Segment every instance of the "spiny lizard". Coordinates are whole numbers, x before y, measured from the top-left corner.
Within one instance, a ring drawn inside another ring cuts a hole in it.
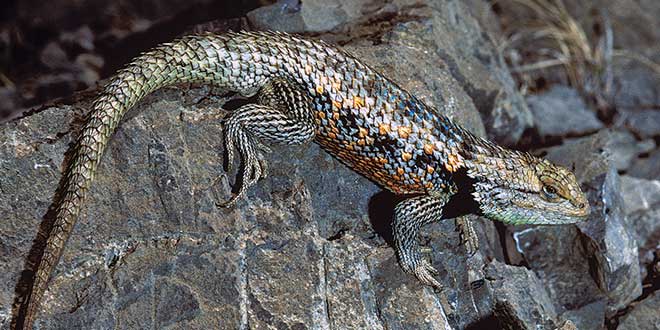
[[[208,34],[187,36],[144,53],[111,78],[95,101],[60,182],[54,223],[37,269],[31,291],[19,309],[16,327],[31,328],[38,311],[52,271],[58,262],[110,138],[126,112],[147,94],[164,86],[179,83],[208,83],[245,96],[256,96],[256,103],[243,105],[231,114],[225,122],[224,138],[229,165],[240,156],[242,181],[237,193],[223,206],[231,206],[253,185],[266,174],[266,162],[263,156],[268,150],[263,141],[295,145],[313,141],[354,170],[403,198],[395,207],[393,228],[396,254],[402,268],[425,284],[440,287],[434,267],[421,257],[417,237],[421,226],[448,217],[474,212],[509,224],[569,224],[585,219],[590,211],[588,203],[573,174],[564,168],[522,152],[509,150],[474,135],[450,120],[439,111],[426,105],[384,76],[345,52],[323,42],[277,32],[243,32],[220,35]],[[476,248],[473,230],[465,221],[461,226],[471,247]]]

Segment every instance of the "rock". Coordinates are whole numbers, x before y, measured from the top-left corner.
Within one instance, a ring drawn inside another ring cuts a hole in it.
[[[258,8],[248,13],[247,16],[250,22],[256,29],[263,30],[271,30],[284,31],[294,33],[309,33],[330,31],[359,18],[363,16],[363,12],[371,5],[375,5],[371,1],[367,0],[354,1],[342,0],[319,1],[321,0],[302,1],[296,0],[280,0],[268,6]]]
[[[602,182],[598,185],[599,193],[589,193],[589,199],[594,211],[591,221],[577,225],[583,233],[591,239],[587,246],[588,254],[594,257],[598,266],[593,269],[596,273],[596,281],[600,288],[605,290],[608,296],[607,313],[611,314],[624,307],[641,294],[641,275],[639,267],[637,245],[627,225],[623,208],[623,202],[619,185],[619,177],[612,168],[606,175],[595,178],[592,183]],[[600,212],[605,216],[601,221]]]
[[[566,311],[565,313],[561,314],[561,317],[571,321],[575,326],[576,329],[585,330],[602,330],[605,323],[605,312],[606,304],[604,300],[598,300],[594,302],[575,309]]]
[[[562,147],[556,148],[550,148],[546,151],[551,159],[570,160],[565,163],[570,166],[579,166],[588,171],[592,170],[603,173],[610,164],[619,171],[626,171],[639,156],[649,152],[655,148],[655,142],[651,139],[637,141],[631,132],[620,130],[602,130],[597,133],[586,137],[571,139],[567,139]],[[590,177],[593,173],[585,173],[585,177]],[[602,166],[595,166],[594,162],[600,163]]]
[[[634,306],[633,310],[623,317],[619,324],[618,330],[654,330],[660,328],[660,313],[657,312],[660,310],[660,295],[656,292]]]
[[[649,139],[638,141],[635,138],[630,132],[620,130],[610,131],[608,139],[609,140],[604,147],[607,151],[609,160],[610,160],[615,168],[622,171],[628,169],[631,165],[633,161],[641,155],[649,152],[656,147],[654,139]]]
[[[660,149],[656,149],[645,155],[640,155],[640,157],[634,160],[631,165],[627,172],[631,176],[648,179],[655,179],[660,178],[660,166],[657,164],[660,164]]]
[[[590,111],[586,104],[576,90],[565,86],[557,85],[552,87],[549,91],[535,95],[531,95],[527,97],[527,103],[534,116],[534,124],[539,133],[542,137],[553,136],[559,137],[570,136],[583,135],[603,128],[603,124],[598,120],[594,112]]]
[[[627,228],[632,229],[631,231],[634,235],[640,250],[640,255],[642,255],[648,250],[656,249],[657,239],[660,235],[660,181],[656,180],[648,180],[636,178],[625,175],[621,177],[621,191],[624,201],[624,212],[626,216]]]
[[[590,257],[581,242],[581,236],[576,226],[554,226],[548,227],[513,228],[513,236],[518,252],[522,254],[525,263],[536,273],[547,288],[552,302],[559,313],[564,312],[564,308],[579,316],[578,309],[598,301],[604,298],[597,284],[590,275],[590,266],[588,262]],[[604,317],[604,308],[600,311]]]
[[[660,75],[647,67],[633,61],[628,61],[615,66],[613,71],[615,86],[613,100],[615,106],[619,109],[642,109],[650,107],[660,104]]]
[[[66,53],[62,48],[57,42],[49,42],[42,50],[40,56],[40,60],[42,64],[51,69],[63,68],[69,65],[69,61]]]
[[[643,139],[652,138],[656,136],[660,136],[660,110],[641,110],[639,111],[633,111],[623,112],[622,119],[623,124],[639,137]]]
[[[487,279],[494,289],[496,304],[494,314],[503,329],[557,329],[557,315],[551,299],[542,283],[533,272],[523,267],[517,267],[504,264],[498,261],[492,261],[486,268]]]

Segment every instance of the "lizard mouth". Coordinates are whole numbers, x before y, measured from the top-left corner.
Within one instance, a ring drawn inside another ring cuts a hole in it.
[[[582,201],[571,203],[567,202],[558,204],[551,204],[550,207],[542,208],[535,202],[528,200],[514,200],[513,204],[518,207],[525,210],[530,210],[537,209],[543,213],[545,213],[544,217],[553,217],[553,213],[558,218],[564,218],[561,222],[566,224],[579,222],[585,220],[590,215],[591,211],[588,202]]]

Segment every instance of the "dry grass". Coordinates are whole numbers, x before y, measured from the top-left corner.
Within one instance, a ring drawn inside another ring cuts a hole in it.
[[[599,12],[599,33],[588,34],[583,27],[569,12],[561,0],[500,0],[496,2],[502,5],[519,5],[528,12],[525,19],[517,20],[504,28],[508,39],[500,43],[500,51],[512,66],[512,71],[521,82],[524,91],[528,86],[534,86],[534,82],[545,69],[561,68],[568,83],[596,101],[597,105],[607,105],[612,91],[612,59],[617,56],[628,57],[646,65],[660,75],[660,65],[637,53],[613,48],[613,34],[610,21],[605,12]]]

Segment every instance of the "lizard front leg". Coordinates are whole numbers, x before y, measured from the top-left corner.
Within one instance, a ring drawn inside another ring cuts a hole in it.
[[[266,177],[266,163],[262,154],[269,150],[262,142],[268,142],[293,145],[299,145],[312,140],[315,134],[315,128],[313,119],[312,100],[307,92],[295,83],[283,78],[275,78],[263,86],[258,93],[258,103],[245,105],[237,109],[227,120],[225,126],[225,146],[229,167],[234,161],[235,156],[234,150],[238,151],[242,164],[239,175],[242,179],[237,193],[227,202],[220,204],[220,206],[227,207],[233,206],[237,200],[243,196],[248,188],[253,185],[261,178]]]
[[[401,266],[404,271],[415,276],[423,283],[440,289],[443,286],[434,277],[438,272],[429,262],[421,257],[418,239],[419,229],[424,225],[441,219],[443,206],[447,203],[450,194],[435,194],[415,197],[399,202],[395,208],[394,223],[393,225],[395,248],[398,259]]]

